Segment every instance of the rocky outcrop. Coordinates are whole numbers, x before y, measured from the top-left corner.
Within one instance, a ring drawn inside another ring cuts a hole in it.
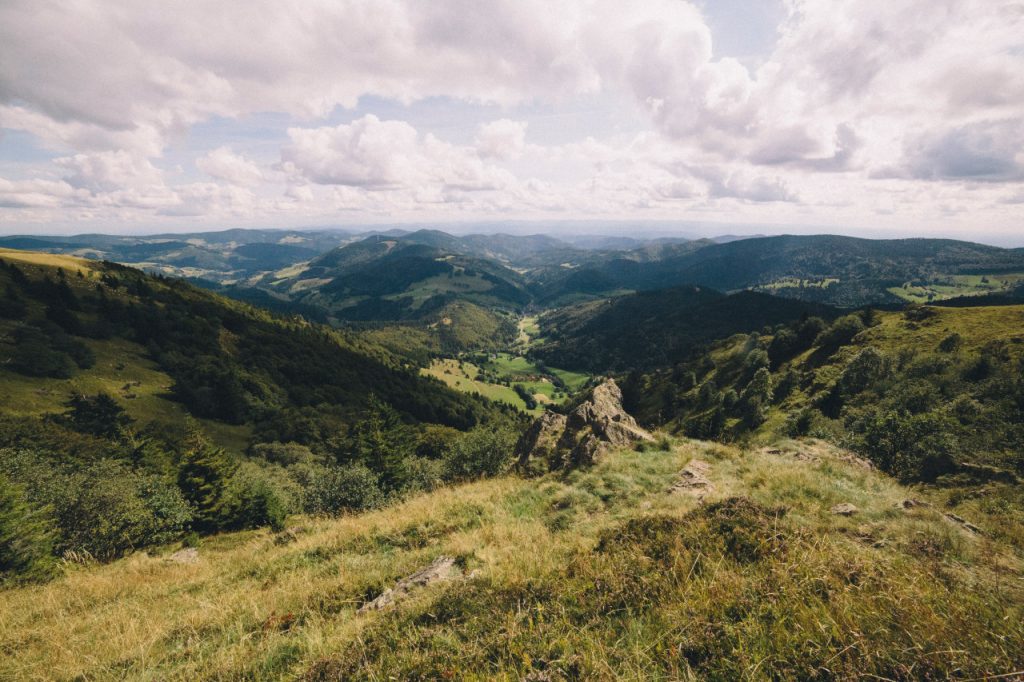
[[[638,426],[635,420],[622,408],[622,393],[614,381],[608,379],[594,388],[587,399],[566,416],[549,412],[534,421],[517,443],[516,454],[521,469],[529,469],[539,463],[546,464],[549,469],[588,465],[598,460],[607,449],[643,440],[654,440],[650,434]]]
[[[392,588],[386,590],[372,601],[366,603],[358,609],[357,614],[362,614],[387,608],[416,591],[434,583],[451,580],[462,576],[462,572],[457,565],[454,557],[441,556],[425,567],[401,580]]]

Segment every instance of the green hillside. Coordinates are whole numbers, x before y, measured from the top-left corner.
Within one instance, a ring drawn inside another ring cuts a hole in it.
[[[838,313],[828,306],[781,298],[750,291],[728,295],[706,288],[693,286],[644,292],[571,306],[547,313],[540,318],[541,333],[544,339],[533,351],[536,356],[555,366],[602,372],[649,368],[675,364],[688,357],[704,343],[740,332],[747,332],[810,315],[833,317]]]
[[[814,435],[847,445],[901,479],[933,481],[939,477],[1013,482],[1024,475],[1024,371],[1024,306],[912,307],[900,312],[863,312],[841,317],[830,324],[817,318],[773,328],[770,334],[739,335],[712,344],[706,354],[672,368],[643,376],[634,373],[626,389],[644,421],[668,424],[689,434],[728,440],[754,439],[765,442],[784,435]]]
[[[508,448],[519,413],[510,407],[446,388],[442,382],[419,376],[406,360],[360,336],[273,315],[174,280],[155,278],[122,266],[59,255],[3,250],[0,261],[0,556],[0,583],[51,574],[57,558],[70,556],[109,560],[139,548],[200,533],[279,524],[291,513],[372,508],[445,482],[479,474],[475,456]]]
[[[302,304],[323,307],[337,320],[359,322],[376,321],[437,320],[443,317],[442,310],[455,301],[466,301],[480,306],[516,311],[528,302],[530,297],[519,274],[494,261],[465,255],[433,246],[384,237],[374,237],[332,251],[312,261],[307,268],[291,276],[269,283],[273,289]]]
[[[388,510],[334,520],[302,519],[283,532],[254,531],[209,537],[189,561],[169,558],[176,547],[131,556],[106,566],[70,566],[65,576],[45,586],[0,591],[0,675],[14,679],[455,679],[647,680],[694,679],[976,679],[1017,669],[1024,656],[1021,544],[1000,538],[1000,517],[979,510],[969,517],[979,535],[944,516],[941,494],[905,487],[817,442],[790,442],[771,452],[679,441],[660,450],[614,452],[592,469],[531,479],[508,476],[421,495]],[[455,560],[449,579],[411,592],[390,609],[358,615],[357,609],[404,577],[447,555]],[[702,462],[710,487],[667,492],[694,461]],[[829,512],[844,502],[859,509],[852,517]]]
[[[925,239],[872,240],[828,235],[812,236],[780,236],[745,239],[719,244],[684,245],[650,260],[631,253],[609,255],[606,260],[573,269],[546,283],[545,296],[552,299],[574,292],[597,294],[605,291],[661,289],[685,284],[705,286],[719,290],[761,289],[787,297],[851,307],[872,303],[898,303],[912,291],[909,287],[935,287],[961,276],[1014,276],[1024,272],[1024,250],[1000,248],[953,240]],[[944,294],[955,296],[963,292],[954,287]]]

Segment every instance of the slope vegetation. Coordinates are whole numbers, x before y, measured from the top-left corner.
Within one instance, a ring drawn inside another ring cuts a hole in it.
[[[534,479],[504,477],[431,493],[387,510],[335,520],[307,519],[280,534],[257,531],[210,537],[187,562],[169,558],[172,549],[137,554],[109,565],[72,567],[65,577],[48,585],[0,592],[0,676],[13,679],[382,679],[696,679],[975,678],[1016,670],[1024,657],[1020,548],[994,538],[992,521],[977,517],[978,535],[948,519],[927,491],[909,490],[820,442],[788,442],[772,452],[689,442],[665,442],[660,449],[614,451],[592,468]],[[399,580],[433,563],[449,567],[438,582],[401,593],[392,606],[360,615],[357,611]],[[680,472],[700,465],[709,485],[693,489],[679,486]],[[851,503],[858,511],[849,517],[830,510]]]

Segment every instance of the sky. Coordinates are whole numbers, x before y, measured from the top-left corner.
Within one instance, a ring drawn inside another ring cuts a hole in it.
[[[233,227],[281,227],[530,221],[554,231],[565,221],[623,221],[738,226],[737,232],[840,232],[878,236],[951,236],[1024,246],[1024,0],[487,0],[229,0],[169,3],[146,0],[4,0],[0,5],[0,233],[200,231]]]

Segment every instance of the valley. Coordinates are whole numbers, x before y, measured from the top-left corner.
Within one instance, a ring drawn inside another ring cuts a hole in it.
[[[751,677],[768,664],[776,677],[984,677],[1023,661],[1024,463],[1024,310],[1012,252],[942,242],[900,246],[911,255],[866,270],[859,264],[883,247],[841,241],[827,272],[806,265],[822,251],[819,239],[768,241],[768,250],[792,254],[760,275],[728,272],[750,242],[648,244],[627,252],[582,249],[549,239],[424,234],[369,236],[237,284],[194,283],[62,253],[0,250],[0,626],[0,679],[377,679],[381,677],[495,679],[728,679]],[[965,274],[981,260],[1005,274]],[[917,277],[939,263],[946,274]]]

